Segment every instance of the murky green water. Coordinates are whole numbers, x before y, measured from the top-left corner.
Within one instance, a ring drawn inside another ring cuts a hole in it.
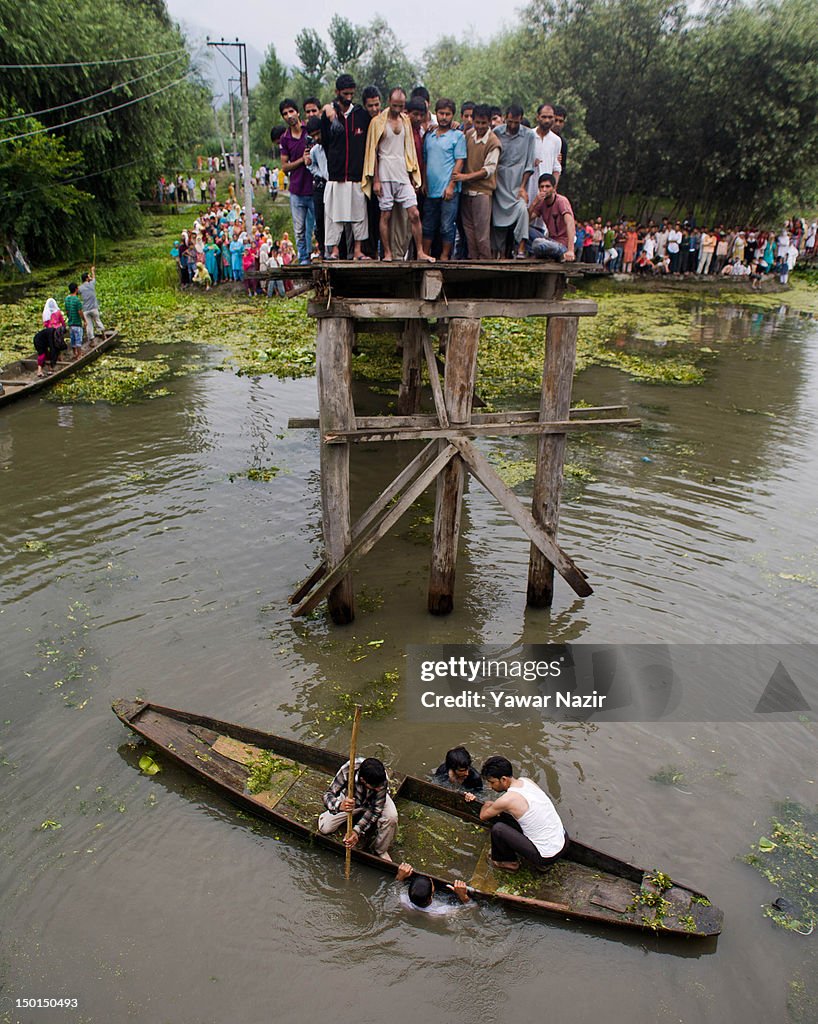
[[[424,612],[433,496],[429,493],[357,571],[358,616],[351,628],[331,628],[323,616],[293,623],[286,598],[320,553],[317,431],[286,431],[288,417],[315,415],[315,382],[240,378],[216,370],[173,379],[171,396],[128,406],[62,406],[34,399],[0,415],[0,888],[3,892],[0,1021],[293,1022],[319,1017],[366,1022],[545,1020],[668,1021],[786,1021],[793,981],[815,986],[814,940],[776,930],[760,911],[774,895],[763,878],[736,860],[763,833],[775,799],[818,804],[814,728],[809,725],[488,725],[464,729],[406,723],[400,701],[379,721],[364,725],[363,745],[383,744],[396,763],[419,774],[455,742],[465,742],[478,759],[499,750],[549,787],[571,832],[587,842],[702,887],[726,910],[725,930],[715,952],[475,908],[452,919],[411,920],[399,909],[395,886],[360,867],[347,884],[337,862],[262,824],[253,823],[170,767],[151,779],[140,775],[128,735],[108,709],[112,698],[134,695],[342,748],[341,696],[402,668],[407,643],[555,641],[814,642],[818,620],[818,325],[814,320],[726,307],[702,315],[700,342],[718,348],[701,388],[636,385],[614,370],[589,370],[577,380],[574,397],[596,404],[625,404],[645,421],[643,431],[571,439],[568,459],[588,472],[567,482],[561,542],[588,574],[597,592],[580,601],[560,582],[551,612],[524,607],[528,542],[475,481],[465,499],[455,613],[435,620]],[[361,510],[414,449],[372,445],[355,450],[352,491]],[[20,997],[77,997],[79,1010],[16,1010]],[[533,458],[534,441],[507,439],[482,445],[516,460]],[[649,778],[668,763],[685,769],[685,786],[663,786]],[[279,467],[268,483],[241,476],[250,467]],[[375,409],[383,397],[361,393],[359,410]]]

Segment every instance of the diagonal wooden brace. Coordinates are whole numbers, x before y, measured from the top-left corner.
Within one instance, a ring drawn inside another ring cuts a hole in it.
[[[367,520],[346,551],[343,558],[327,573],[316,579],[316,583],[307,596],[291,613],[295,616],[307,615],[350,570],[355,562],[369,552],[374,546],[397,522],[406,511],[432,482],[440,472],[458,452],[454,445],[449,444],[427,465],[420,471],[394,504],[386,508],[382,496],[359,521]],[[424,456],[429,448],[438,446],[440,442],[434,441],[419,455]],[[372,511],[379,503],[381,507],[379,514]],[[394,481],[390,490],[395,494]],[[304,586],[297,593],[304,594]]]
[[[546,533],[535,521],[531,513],[522,505],[517,497],[503,481],[489,462],[468,439],[450,438],[448,443],[456,448],[474,475],[499,502],[541,552],[545,555],[575,592],[580,596],[589,596],[593,591],[584,573],[558,545],[553,537]]]

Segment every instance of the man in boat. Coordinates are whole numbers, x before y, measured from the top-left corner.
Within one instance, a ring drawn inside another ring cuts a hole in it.
[[[388,790],[388,781],[385,767],[381,761],[375,758],[355,758],[354,799],[349,796],[349,760],[341,766],[323,800],[326,811],[319,816],[318,823],[319,831],[324,834],[331,834],[346,825],[348,811],[353,813],[353,831],[343,839],[347,847],[354,848],[360,845],[385,861],[391,861],[388,850],[396,835],[398,822],[397,810]]]
[[[91,266],[89,272],[82,274],[81,283],[78,289],[78,294],[82,300],[85,319],[87,338],[89,345],[93,346],[97,329],[104,337],[104,326],[101,319],[98,300],[96,293],[96,286],[95,267]]]
[[[547,794],[529,778],[514,776],[512,764],[503,756],[492,756],[484,763],[481,773],[491,789],[500,795],[496,800],[484,803],[480,810],[480,821],[495,821],[491,828],[491,863],[496,868],[509,871],[518,871],[522,860],[535,869],[544,869],[564,855],[569,847],[569,840],[556,809]],[[466,793],[464,799],[469,802],[476,800],[473,793]]]
[[[465,747],[459,746],[447,751],[444,763],[439,766],[433,776],[435,782],[442,784],[450,783],[455,786],[460,786],[469,791],[482,791],[483,787],[482,778],[473,766],[471,756]]]
[[[416,873],[411,864],[404,862],[399,865],[395,881],[402,882],[410,878],[408,888],[400,893],[400,901],[405,908],[424,912],[434,916],[445,915],[458,908],[450,902],[434,898],[435,888],[432,878],[426,875]],[[466,882],[459,879],[447,886],[462,905],[471,902]]]

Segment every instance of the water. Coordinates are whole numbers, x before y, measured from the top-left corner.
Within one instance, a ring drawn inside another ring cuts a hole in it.
[[[710,893],[726,914],[717,948],[624,935],[473,907],[449,919],[414,920],[398,909],[395,885],[358,866],[350,883],[328,855],[247,818],[170,766],[152,779],[138,774],[136,747],[108,708],[115,697],[135,695],[339,748],[346,742],[339,698],[403,667],[406,644],[440,642],[798,642],[815,640],[817,613],[818,325],[813,320],[727,308],[702,316],[700,340],[718,347],[706,385],[689,389],[634,384],[613,370],[589,370],[576,382],[575,399],[626,406],[645,423],[642,431],[571,438],[568,457],[594,477],[568,480],[560,539],[596,587],[594,596],[579,601],[560,580],[551,611],[525,609],[528,542],[474,480],[465,498],[455,613],[441,620],[425,614],[430,493],[357,569],[358,617],[349,628],[291,619],[287,597],[320,557],[318,432],[285,430],[289,417],[316,414],[315,381],[252,380],[214,371],[174,380],[172,396],[132,406],[61,406],[36,399],[13,406],[0,416],[0,804],[0,886],[3,892],[0,1021],[293,1022],[318,1017],[375,1022],[541,1019],[635,1021],[784,1021],[792,983],[815,976],[814,940],[775,930],[760,910],[775,894],[761,876],[736,860],[765,831],[774,800],[818,803],[813,725],[484,725],[459,728],[406,722],[400,699],[381,722],[364,722],[363,746],[380,743],[396,763],[417,774],[438,764],[446,747],[464,741],[478,759],[498,750],[549,787],[572,834],[619,856],[662,869]],[[352,468],[355,508],[360,511],[416,449],[373,445],[356,450]],[[17,998],[77,997],[77,1010],[17,1010]],[[481,445],[516,458],[533,457],[533,439],[506,439]],[[679,787],[659,785],[649,777],[668,763],[686,772]],[[266,484],[241,475],[253,466],[280,468]],[[382,398],[361,392],[359,409],[373,409]]]

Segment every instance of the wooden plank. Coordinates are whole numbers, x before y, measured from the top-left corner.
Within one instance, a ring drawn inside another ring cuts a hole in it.
[[[424,301],[433,301],[438,299],[443,292],[444,284],[443,274],[441,270],[427,270],[422,274],[421,297]]]
[[[540,412],[542,421],[565,418],[570,407],[572,386],[576,360],[576,343],[578,324],[575,318],[551,317],[547,325]],[[535,521],[552,539],[556,540],[559,516],[566,438],[566,434],[542,434],[539,439],[537,461],[532,498],[532,514]],[[530,553],[527,590],[527,604],[533,607],[548,607],[553,602],[554,567],[541,546],[533,544]]]
[[[457,553],[465,472],[462,460],[453,458],[440,475],[437,482],[432,551],[427,603],[428,610],[435,615],[448,614],[453,609]],[[479,319],[450,319],[444,378],[443,411],[436,394],[436,404],[442,427],[465,424],[470,421],[477,368],[477,357],[481,324]]]
[[[351,529],[352,540],[355,541],[361,534],[386,508],[434,459],[438,451],[437,442],[430,442],[400,473],[356,522]],[[298,603],[306,596],[315,584],[327,573],[327,561],[322,561],[310,575],[289,598],[290,603]]]
[[[366,443],[382,441],[403,441],[455,437],[469,438],[491,436],[514,436],[576,433],[596,429],[633,429],[641,426],[640,419],[617,419],[598,419],[557,421],[542,423],[538,422],[482,424],[470,423],[461,427],[384,427],[376,429],[335,432],[322,438],[327,444],[356,443]]]
[[[516,496],[503,482],[494,468],[469,440],[452,439],[450,443],[456,447],[477,479],[487,488],[536,545],[557,569],[566,581],[579,596],[588,596],[593,592],[583,572],[534,519],[531,513],[523,507]]]
[[[445,427],[449,422],[446,406],[438,372],[438,361],[432,347],[431,337],[424,331],[422,341],[429,374],[431,387],[439,425]]]
[[[395,503],[388,508],[378,522],[372,524],[372,528],[364,532],[350,545],[341,561],[331,570],[307,599],[302,601],[293,611],[294,616],[306,615],[319,603],[322,598],[351,567],[355,562],[369,552],[374,546],[392,527],[456,454],[456,449],[448,444],[436,457],[432,463],[420,474]]]
[[[402,373],[397,402],[397,410],[399,415],[413,414],[419,412],[421,400],[424,326],[420,320],[406,320],[404,324],[403,336]]]
[[[352,400],[351,353],[354,336],[353,326],[350,320],[332,318],[321,321],[318,326],[316,345],[316,372],[319,400],[321,434],[354,428],[355,414]],[[320,451],[323,531],[327,565],[331,569],[342,561],[351,541],[349,478],[349,445],[331,446],[322,444]],[[354,619],[354,595],[351,575],[334,576],[336,585],[329,594],[328,604],[331,617],[336,624],[346,624]]]
[[[415,414],[411,415],[356,416],[356,429],[376,429],[394,427],[432,427],[438,424],[438,417],[433,414]],[[531,422],[538,421],[540,414],[539,410],[526,410],[524,411],[509,411],[490,413],[472,413],[471,424],[493,424]],[[574,407],[569,412],[569,418],[624,416],[627,412],[627,406],[598,406],[596,407]],[[306,418],[292,417],[288,422],[288,429],[298,429],[317,428],[319,424],[318,418]]]
[[[453,299],[449,301],[426,301],[415,299],[332,298],[329,303],[313,302],[308,303],[308,315],[318,318],[350,317],[357,319],[422,319],[447,317],[459,319],[479,319],[485,317],[499,317],[524,318],[530,316],[564,316],[568,317],[593,316],[597,314],[597,303],[586,300],[576,300],[552,301],[540,299],[521,299],[510,301],[487,299]]]

